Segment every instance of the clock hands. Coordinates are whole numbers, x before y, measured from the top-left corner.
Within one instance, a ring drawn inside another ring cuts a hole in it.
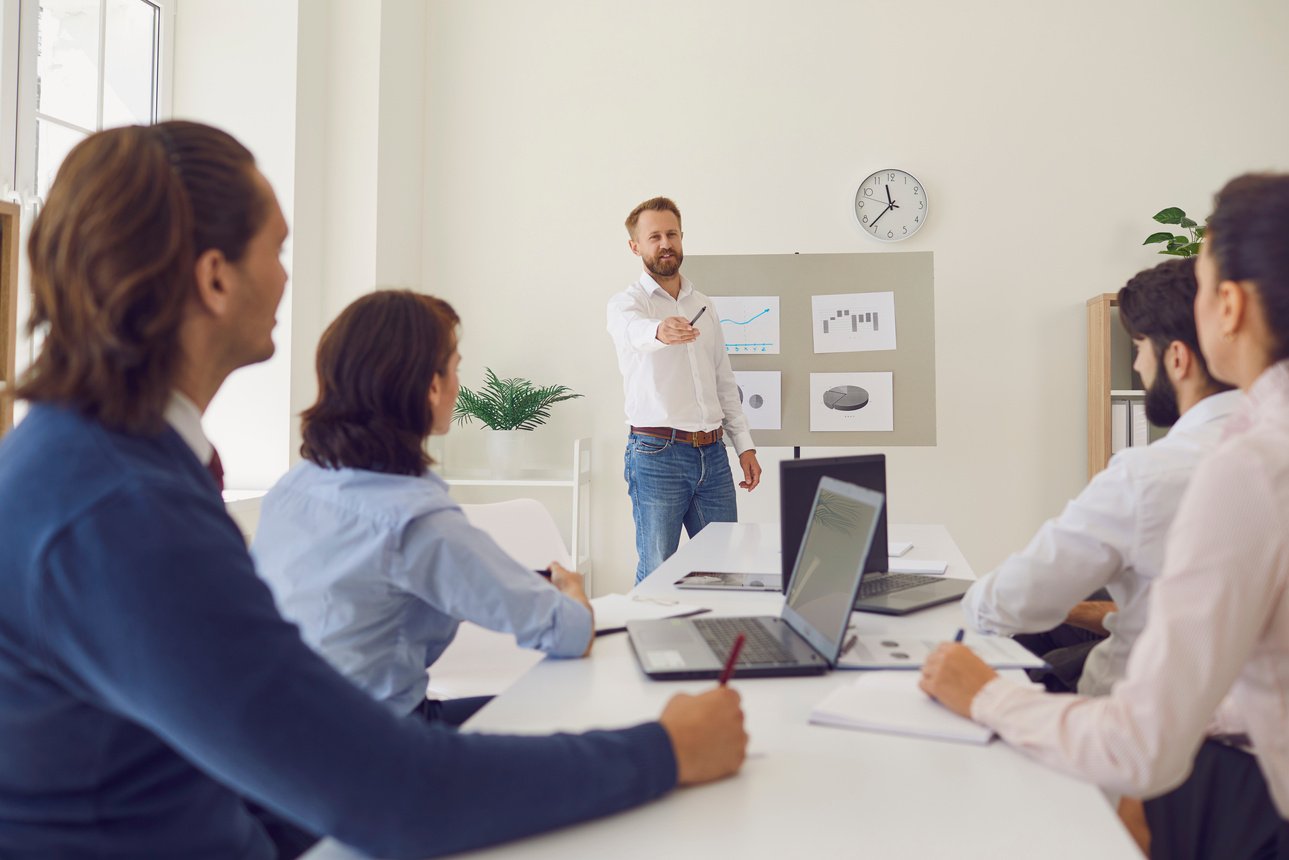
[[[874,219],[870,227],[875,227],[878,220],[894,208],[897,208],[893,205],[888,204],[888,207]]]
[[[899,208],[898,204],[894,202],[888,185],[885,186],[888,199],[888,204],[886,209],[875,218],[873,220],[870,225],[870,229],[875,227],[878,220],[894,208]]]
[[[889,187],[889,183],[885,187],[888,199],[888,205],[893,207],[895,206]]]

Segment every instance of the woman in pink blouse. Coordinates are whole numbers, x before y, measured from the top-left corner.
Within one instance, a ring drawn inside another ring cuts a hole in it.
[[[1131,655],[1125,677],[1103,698],[1047,694],[999,677],[963,645],[943,644],[923,668],[922,688],[950,709],[992,728],[1007,742],[1044,763],[1115,792],[1145,796],[1154,857],[1289,857],[1289,558],[1289,175],[1250,175],[1234,179],[1219,193],[1197,268],[1196,320],[1201,348],[1214,375],[1246,391],[1246,402],[1228,423],[1223,443],[1196,471],[1171,530],[1163,572],[1151,595],[1149,620]]]

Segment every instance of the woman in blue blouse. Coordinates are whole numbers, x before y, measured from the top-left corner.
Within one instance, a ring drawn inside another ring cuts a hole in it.
[[[426,669],[447,649],[463,619],[498,632],[513,633],[520,645],[563,658],[587,654],[593,639],[592,613],[580,576],[552,562],[549,582],[512,559],[487,535],[470,525],[442,479],[430,471],[424,444],[429,435],[448,432],[458,391],[457,314],[441,299],[406,291],[377,291],[352,303],[324,333],[317,353],[318,399],[302,416],[303,459],[266,496],[252,550],[261,576],[269,583],[282,614],[299,625],[304,640],[357,685],[398,712],[459,724],[487,700],[469,698],[441,704],[425,699]]]

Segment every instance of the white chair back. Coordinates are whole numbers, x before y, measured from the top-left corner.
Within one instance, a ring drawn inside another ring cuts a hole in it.
[[[489,504],[468,504],[460,506],[471,524],[489,534],[497,544],[522,565],[535,569],[544,569],[553,561],[572,570],[572,563],[557,524],[544,506],[534,499],[522,498]]]

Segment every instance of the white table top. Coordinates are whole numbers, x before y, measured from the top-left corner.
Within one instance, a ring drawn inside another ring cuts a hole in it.
[[[850,683],[854,673],[838,672],[818,677],[737,680],[751,740],[748,759],[740,775],[713,785],[682,789],[635,810],[469,855],[561,860],[578,857],[642,858],[720,856],[746,858],[869,856],[888,858],[1004,858],[1030,856],[1139,860],[1141,856],[1098,789],[1047,769],[997,741],[983,747],[809,725],[810,708],[836,686]],[[625,726],[656,716],[671,694],[706,690],[712,682],[654,682],[638,669],[625,634],[602,636],[588,660],[544,660],[467,724],[472,731],[538,734]],[[783,598],[775,594],[678,591],[670,584],[693,569],[778,572],[778,526],[754,524],[712,524],[636,588],[636,594],[712,608],[721,614],[778,614]],[[861,632],[921,633],[949,638],[960,625],[959,607],[952,603],[901,618],[858,613],[852,617]],[[975,578],[943,526],[891,526],[891,539],[914,543],[906,558],[948,561],[947,577]],[[356,855],[329,839],[306,855],[307,860],[348,860]]]

